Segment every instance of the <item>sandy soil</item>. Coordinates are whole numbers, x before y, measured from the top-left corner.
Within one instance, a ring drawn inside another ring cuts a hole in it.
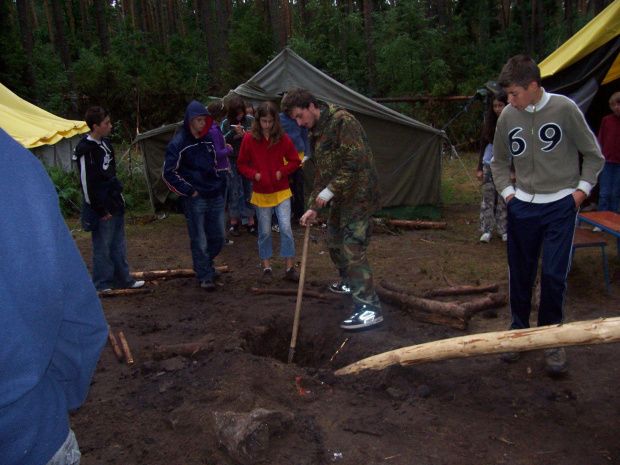
[[[116,335],[122,330],[133,353],[134,365],[119,363],[109,345],[104,349],[85,405],[70,416],[83,454],[82,464],[237,464],[216,437],[216,417],[226,412],[245,413],[261,408],[280,412],[288,419],[278,428],[272,428],[262,456],[253,463],[288,465],[317,464],[542,464],[620,464],[620,373],[617,343],[567,348],[571,368],[567,376],[554,380],[545,373],[541,351],[528,352],[514,365],[506,365],[494,355],[444,361],[338,377],[332,371],[369,356],[411,345],[470,334],[508,329],[509,308],[476,314],[465,331],[418,321],[412,313],[384,303],[385,322],[378,329],[359,333],[344,333],[337,324],[351,312],[348,298],[327,292],[338,276],[330,262],[322,228],[312,228],[305,289],[325,294],[326,299],[306,298],[303,302],[294,364],[287,363],[295,306],[295,296],[255,295],[248,289],[258,285],[261,271],[255,236],[244,234],[218,256],[215,264],[229,266],[213,294],[200,290],[194,278],[177,278],[147,282],[147,294],[101,298],[105,314]],[[497,284],[507,292],[505,245],[497,237],[488,245],[478,242],[476,207],[444,208],[445,230],[390,231],[377,228],[369,253],[376,277],[419,291],[455,285]],[[613,296],[605,296],[600,249],[579,249],[570,275],[566,309],[566,322],[620,316],[620,266],[614,241],[610,236],[608,250]],[[133,271],[192,268],[184,217],[170,214],[164,220],[128,219],[128,258]],[[193,356],[162,359],[156,355],[161,347],[195,342],[201,348]],[[76,230],[73,234],[87,264],[91,261],[90,235]],[[268,287],[296,289],[296,284],[283,281],[283,260],[274,260],[275,282]],[[298,255],[301,260],[303,228],[294,229]]]

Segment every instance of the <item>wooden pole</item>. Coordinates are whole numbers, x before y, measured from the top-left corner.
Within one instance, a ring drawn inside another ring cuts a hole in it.
[[[123,353],[122,353],[115,336],[114,335],[110,326],[111,325],[108,325],[109,337],[109,339],[115,354],[118,360],[121,361],[123,360]]]
[[[365,369],[382,370],[392,365],[399,364],[403,366],[450,359],[507,352],[518,352],[576,345],[584,345],[615,342],[620,341],[620,317],[602,319],[526,329],[477,334],[442,340],[427,343],[403,348],[380,354],[362,360],[335,371],[336,375],[356,374]]]
[[[131,275],[134,279],[143,279],[147,280],[168,277],[188,277],[195,276],[195,273],[193,269],[179,269],[175,270],[160,270],[152,271],[136,272],[132,272]],[[223,266],[214,267],[218,270],[224,273],[229,272],[228,266],[225,265]]]
[[[293,329],[288,358],[288,364],[292,363],[295,349],[297,336],[300,313],[304,287],[307,256],[310,232],[310,223],[309,220],[306,224],[302,257],[301,270],[298,288]]]
[[[134,363],[134,361],[131,353],[126,339],[122,331],[119,334],[119,338],[121,342],[121,344],[125,357],[126,363],[129,365]]]

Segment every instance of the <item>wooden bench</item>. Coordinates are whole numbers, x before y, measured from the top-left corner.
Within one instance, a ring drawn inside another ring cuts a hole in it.
[[[603,260],[606,289],[608,295],[611,295],[610,287],[605,247],[608,243],[602,238],[600,233],[595,233],[589,230],[580,227],[576,227],[575,230],[571,255],[571,262],[574,257],[575,249],[587,247],[601,247]]]

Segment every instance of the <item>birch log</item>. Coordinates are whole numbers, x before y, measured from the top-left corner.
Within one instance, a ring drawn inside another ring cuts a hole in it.
[[[367,369],[382,370],[392,365],[400,364],[404,366],[457,358],[495,354],[506,352],[517,352],[577,345],[585,345],[616,342],[620,342],[620,317],[525,329],[477,334],[442,340],[427,343],[403,348],[380,354],[362,360],[335,371],[336,375],[356,374]]]
[[[172,270],[167,270],[146,271],[142,272],[132,272],[131,275],[134,279],[145,279],[145,280],[162,278],[167,277],[191,277],[196,275],[193,269],[180,269]],[[224,273],[229,271],[227,266],[218,266],[214,268]]]

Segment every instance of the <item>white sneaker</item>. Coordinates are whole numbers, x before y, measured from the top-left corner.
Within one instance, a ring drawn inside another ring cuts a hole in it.
[[[501,235],[502,240],[503,242],[507,242],[508,237],[507,233],[505,233]]]
[[[491,234],[489,233],[484,233],[480,238],[480,242],[489,243],[491,239]]]
[[[594,232],[602,232],[602,229],[598,227],[595,227],[591,230]]]
[[[127,289],[137,289],[142,287],[145,285],[145,281],[141,280],[139,281],[134,281],[128,285]]]

